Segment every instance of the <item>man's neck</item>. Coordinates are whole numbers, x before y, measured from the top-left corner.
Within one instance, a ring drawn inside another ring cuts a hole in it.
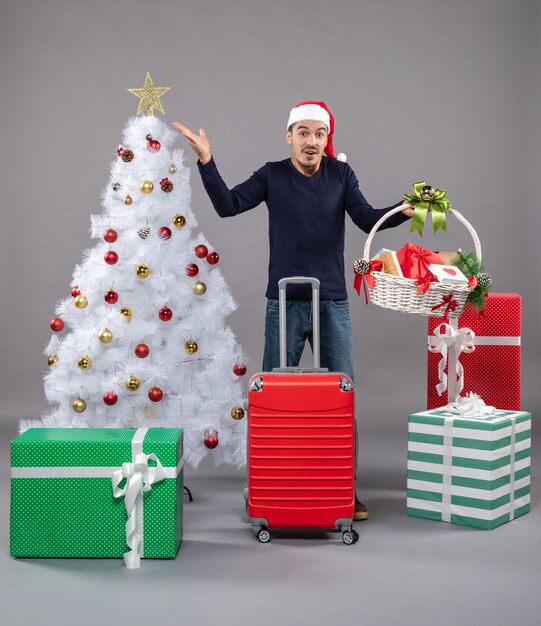
[[[321,161],[312,167],[305,167],[300,163],[293,158],[290,158],[291,161],[295,169],[305,176],[310,177],[314,175],[320,168],[321,164]]]

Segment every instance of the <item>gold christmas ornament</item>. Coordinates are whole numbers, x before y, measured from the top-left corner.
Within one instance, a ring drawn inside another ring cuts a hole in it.
[[[74,303],[77,308],[82,309],[86,308],[88,304],[88,300],[87,297],[81,294],[74,299]]]
[[[168,170],[170,174],[175,174],[177,171],[177,167],[174,163],[169,166],[169,170]]]
[[[125,320],[130,321],[132,318],[132,312],[130,308],[126,307],[123,307],[120,309],[120,313]]]
[[[180,214],[176,214],[173,218],[172,222],[176,228],[182,228],[185,226],[186,222],[186,218]]]
[[[49,367],[52,367],[56,365],[59,361],[58,357],[55,353],[48,358],[48,363]]]
[[[98,338],[101,343],[107,344],[111,342],[113,337],[113,336],[112,332],[107,328],[103,328],[98,334]]]
[[[92,361],[88,355],[82,355],[78,360],[78,367],[82,370],[86,370],[90,369],[92,365]]]
[[[73,410],[77,413],[81,413],[85,411],[87,407],[87,406],[86,402],[82,399],[81,398],[77,398],[72,402],[72,406]]]
[[[144,194],[148,194],[152,192],[154,187],[152,182],[148,180],[143,180],[140,184],[140,191]]]
[[[144,279],[148,277],[150,272],[149,271],[149,267],[144,264],[140,264],[136,269],[136,273],[138,278]]]
[[[139,389],[140,385],[140,380],[133,375],[126,381],[125,385],[127,389],[131,391],[136,391]]]
[[[421,198],[425,201],[429,202],[432,200],[435,193],[435,189],[431,186],[430,185],[426,185],[422,187],[421,192]]]
[[[126,195],[123,201],[125,205],[130,205],[133,203],[133,199],[129,194],[127,195]]]
[[[235,420],[239,420],[243,418],[245,413],[242,407],[234,407],[231,411],[231,417]]]
[[[196,281],[193,286],[193,292],[197,295],[202,295],[207,291],[207,287],[205,283],[202,281]]]
[[[155,87],[149,72],[147,72],[143,88],[129,88],[128,91],[136,96],[140,99],[138,109],[136,115],[141,115],[146,109],[147,115],[152,116],[154,113],[154,107],[163,114],[165,113],[160,98],[172,88],[168,87]]]
[[[191,340],[188,340],[184,345],[184,349],[187,354],[192,355],[196,353],[198,349],[198,345],[195,341]]]

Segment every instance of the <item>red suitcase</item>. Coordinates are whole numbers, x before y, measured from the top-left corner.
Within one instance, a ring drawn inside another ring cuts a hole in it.
[[[293,276],[279,280],[280,329],[280,368],[252,376],[248,388],[248,461],[247,510],[252,527],[260,542],[265,543],[270,540],[269,528],[302,528],[335,529],[341,531],[344,544],[354,544],[359,534],[352,527],[355,494],[354,487],[355,443],[354,418],[354,394],[352,381],[346,374],[330,372],[319,367],[319,279]],[[286,284],[311,282],[313,290],[313,368],[286,367]]]

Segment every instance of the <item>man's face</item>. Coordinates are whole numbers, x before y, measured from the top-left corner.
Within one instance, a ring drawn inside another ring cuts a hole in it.
[[[306,120],[295,123],[290,131],[286,132],[286,141],[291,147],[292,152],[291,157],[293,164],[298,170],[307,175],[311,175],[318,170],[328,141],[328,133],[326,125],[319,121]]]

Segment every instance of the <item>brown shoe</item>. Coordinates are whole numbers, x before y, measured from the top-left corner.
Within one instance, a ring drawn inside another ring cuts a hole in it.
[[[368,519],[369,513],[367,508],[356,496],[355,501],[355,505],[354,510],[353,521],[362,521]]]

